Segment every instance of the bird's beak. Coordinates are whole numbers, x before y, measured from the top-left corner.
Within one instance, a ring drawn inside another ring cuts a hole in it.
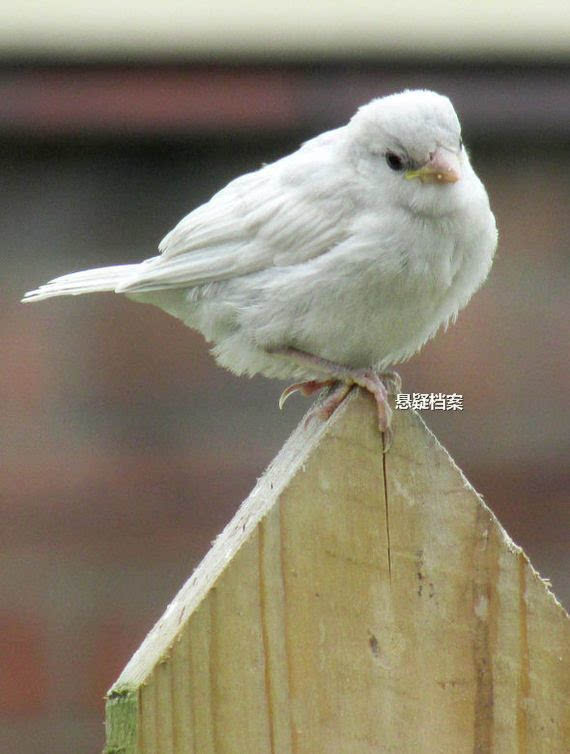
[[[457,154],[442,147],[438,147],[431,155],[429,161],[423,166],[416,170],[409,170],[404,174],[408,180],[417,179],[424,183],[434,183],[438,184],[455,183],[460,179],[461,173]]]

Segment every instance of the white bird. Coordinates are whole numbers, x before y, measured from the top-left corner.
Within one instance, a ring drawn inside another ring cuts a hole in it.
[[[158,306],[202,333],[212,344],[216,362],[236,373],[299,381],[283,392],[280,403],[296,389],[308,394],[330,385],[329,395],[314,413],[326,419],[355,384],[370,390],[376,399],[380,431],[389,432],[391,414],[386,391],[399,381],[396,374],[383,375],[384,370],[410,357],[443,326],[454,319],[488,275],[497,242],[497,229],[485,189],[471,167],[455,111],[448,98],[427,90],[406,91],[374,100],[360,108],[348,124],[307,141],[296,152],[234,180],[179,222],[160,244],[160,255],[136,264],[97,268],[60,277],[26,294],[24,301],[36,301],[53,296],[112,291]]]

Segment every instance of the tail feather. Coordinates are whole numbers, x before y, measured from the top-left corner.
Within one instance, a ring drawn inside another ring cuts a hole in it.
[[[37,301],[57,296],[70,295],[77,295],[95,292],[113,291],[130,276],[136,273],[139,264],[131,264],[91,269],[62,276],[48,282],[37,289],[27,292],[23,298],[23,302]]]

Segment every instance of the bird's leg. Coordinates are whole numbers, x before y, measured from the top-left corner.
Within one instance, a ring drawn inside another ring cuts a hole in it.
[[[305,426],[315,417],[325,421],[330,417],[352,389],[354,385],[338,381],[331,382],[335,387],[331,389],[329,393],[320,404],[310,411],[305,422]]]
[[[321,381],[311,381],[304,383],[296,383],[285,390],[280,399],[280,407],[286,398],[294,392],[300,391],[307,396],[323,387],[340,383],[338,387],[329,395],[321,405],[314,410],[314,414],[320,418],[326,419],[330,416],[350,391],[355,384],[371,392],[376,402],[379,428],[385,435],[385,451],[390,447],[392,437],[392,433],[390,428],[392,412],[388,402],[388,392],[399,392],[401,385],[400,376],[393,372],[380,375],[370,368],[360,369],[353,369],[291,347],[271,349],[271,353],[286,356],[302,366],[313,368],[326,374],[330,379]]]
[[[300,392],[303,396],[309,396],[318,391],[324,388],[335,386],[323,401],[309,413],[305,422],[305,427],[314,418],[316,417],[324,421],[330,417],[334,411],[354,386],[349,384],[335,380],[327,380],[321,381],[313,380],[310,381],[293,384],[284,389],[279,399],[279,408],[282,409],[285,402],[289,396],[296,392]]]

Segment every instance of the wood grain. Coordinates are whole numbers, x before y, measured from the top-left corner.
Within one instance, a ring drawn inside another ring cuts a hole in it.
[[[273,754],[472,753],[563,754],[570,739],[570,621],[550,591],[419,417],[411,412],[396,412],[394,445],[384,457],[371,400],[356,391],[327,423],[299,427],[128,664],[108,696],[106,754]]]

